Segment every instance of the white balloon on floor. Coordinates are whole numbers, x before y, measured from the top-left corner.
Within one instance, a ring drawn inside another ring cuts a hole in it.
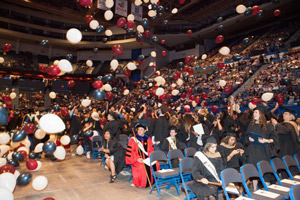
[[[41,129],[45,132],[49,134],[52,134],[59,133],[65,130],[66,127],[64,123],[60,117],[54,114],[48,113],[50,114],[43,115],[40,119],[39,124]]]
[[[48,183],[48,179],[44,176],[37,176],[37,177],[33,179],[32,184],[33,189],[37,190],[38,191],[44,190],[47,187]]]
[[[36,145],[34,151],[35,153],[39,153],[43,151],[43,147],[44,143],[40,143]]]
[[[39,140],[44,138],[46,135],[46,131],[45,133],[42,129],[38,129],[36,130],[34,136],[35,134],[35,138],[39,139]]]
[[[207,58],[207,54],[203,54],[201,57],[202,60],[205,60]]]
[[[4,133],[0,133],[0,144],[7,144],[10,140],[10,135],[6,132],[2,132]]]
[[[68,30],[66,36],[67,40],[71,43],[75,44],[80,42],[82,39],[82,34],[79,30],[75,28],[72,28]]]
[[[174,90],[173,89],[171,93],[173,96],[177,96],[179,94],[179,90],[175,89]]]
[[[32,171],[38,171],[42,166],[42,162],[41,161],[37,161],[38,166],[37,167],[37,168]]]
[[[163,85],[166,83],[165,79],[161,76],[157,76],[154,80],[156,81],[158,86]]]
[[[178,86],[184,85],[183,84],[183,80],[182,79],[178,79],[176,82]]]
[[[17,170],[15,170],[14,176],[17,181],[18,176],[19,178],[20,172]]]
[[[76,150],[76,152],[78,155],[82,155],[84,153],[84,149],[83,149],[82,145],[79,145]]]
[[[13,174],[9,172],[5,172],[0,175],[0,188],[5,188],[11,191],[12,192],[14,191],[16,184],[16,180],[14,175]]]
[[[13,200],[14,199],[13,195],[11,191],[5,188],[0,188],[0,195],[1,199],[8,200]]]
[[[138,25],[137,27],[137,31],[141,33],[144,33],[144,27],[142,25]]]
[[[4,63],[4,61],[5,61],[3,57],[0,57],[0,64]]]
[[[177,8],[173,8],[171,12],[172,14],[176,14],[178,11],[178,9]]]
[[[127,20],[130,21],[134,21],[135,17],[133,14],[129,14],[127,17]]]
[[[1,157],[7,152],[10,150],[10,146],[6,145],[0,145],[0,157]]]
[[[152,57],[156,57],[156,55],[157,55],[155,51],[153,51],[150,53]]]
[[[60,146],[58,146],[54,152],[53,154],[55,157],[56,158],[59,160],[64,160],[66,155],[66,149],[65,151],[64,147]]]
[[[61,144],[64,145],[68,145],[69,144],[71,140],[69,136],[67,135],[65,135],[61,137],[60,140]]]

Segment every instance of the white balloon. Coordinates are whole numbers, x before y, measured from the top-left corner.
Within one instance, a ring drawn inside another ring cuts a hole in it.
[[[248,105],[248,107],[252,110],[256,108],[256,105],[255,105],[250,102]]]
[[[91,104],[91,100],[89,99],[83,99],[81,103],[81,104],[83,107],[87,107]]]
[[[241,4],[236,7],[236,12],[240,14],[244,13],[246,10],[246,6],[245,6]]]
[[[157,87],[156,94],[158,96],[162,96],[160,95],[164,94],[164,89],[159,87],[158,89]]]
[[[16,180],[17,180],[17,179],[20,174],[21,173],[17,170],[15,170],[14,176]]]
[[[47,187],[48,183],[48,179],[44,176],[38,176],[34,178],[32,182],[32,185],[33,189],[37,190],[38,191],[44,190]]]
[[[7,162],[6,158],[0,158],[0,167],[1,167],[7,163]]]
[[[14,200],[14,199],[13,195],[11,191],[5,188],[0,188],[0,195],[1,199],[6,200]]]
[[[157,75],[159,76],[160,75],[160,71],[156,71]]]
[[[202,60],[205,60],[207,58],[207,54],[203,54],[201,57]]]
[[[10,95],[11,100],[12,99],[15,99],[16,97],[16,93],[14,92],[13,91]]]
[[[105,7],[110,8],[112,8],[114,5],[114,1],[112,0],[106,0],[105,3]]]
[[[178,9],[177,8],[173,8],[171,12],[172,14],[176,14],[178,11]]]
[[[34,137],[40,140],[44,138],[46,135],[46,131],[45,133],[42,129],[38,129],[36,130],[34,135],[36,136]]]
[[[154,64],[155,63],[151,62],[150,61],[149,66],[153,66]]]
[[[61,137],[60,141],[62,145],[68,145],[69,144],[71,140],[69,136],[67,135],[65,135]]]
[[[230,49],[226,46],[224,46],[219,49],[219,53],[223,55],[228,55],[230,53]]]
[[[59,60],[55,60],[53,63],[53,65],[58,65],[59,64]]]
[[[61,71],[61,73],[64,72],[72,72],[73,68],[71,63],[66,59],[61,59],[58,64],[58,66]]]
[[[5,61],[3,57],[0,57],[0,64],[4,63],[4,61]]]
[[[76,150],[76,152],[78,155],[82,155],[84,153],[84,149],[83,149],[82,145],[79,145]]]
[[[163,85],[166,83],[165,79],[161,76],[157,76],[154,80],[156,81],[158,86]]]
[[[151,87],[154,85],[151,83],[148,84],[150,88]]]
[[[182,84],[184,83],[182,79],[178,79],[176,82],[178,86],[184,85]]]
[[[54,152],[53,154],[55,157],[56,158],[60,160],[64,160],[66,155],[66,151],[65,151],[64,147],[60,146],[58,146]]]
[[[175,82],[174,84],[173,82],[171,85],[172,88],[175,88],[176,86]]]
[[[4,133],[0,133],[0,144],[7,144],[10,140],[10,135],[6,132],[2,132]]]
[[[21,151],[25,151],[27,154],[28,156],[29,154],[29,148],[24,146],[22,146],[18,148],[17,151],[17,152]]]
[[[56,93],[55,92],[51,92],[50,91],[49,96],[51,99],[55,99],[56,97]]]
[[[38,166],[37,167],[36,169],[32,170],[33,171],[38,171],[42,166],[42,162],[41,161],[37,161]]]
[[[113,32],[111,30],[107,29],[105,32],[105,35],[108,36],[108,37],[113,35]]]
[[[133,70],[137,69],[137,67],[133,62],[129,62],[127,65],[127,68],[132,71]]]
[[[153,17],[157,15],[157,12],[154,10],[150,10],[148,13],[149,18],[150,17]]]
[[[140,0],[135,0],[134,4],[136,5],[134,6],[138,6],[142,5],[143,2]]]
[[[80,42],[82,39],[82,34],[79,30],[75,28],[72,28],[68,30],[66,36],[67,40],[71,43],[75,44]]]
[[[137,27],[137,31],[141,33],[144,33],[144,27],[142,25],[138,25]]]
[[[109,92],[112,91],[112,88],[110,84],[105,84],[103,87],[105,91]]]
[[[129,94],[129,90],[127,88],[125,91],[124,89],[123,95],[125,95],[125,96]]]
[[[130,21],[134,21],[135,17],[133,14],[129,14],[127,17],[127,20]]]
[[[92,67],[93,65],[93,61],[91,60],[87,60],[86,63],[87,66]]]
[[[195,100],[192,101],[192,106],[195,107],[197,106],[197,102],[196,104]]]
[[[14,191],[16,184],[16,180],[14,175],[13,174],[9,172],[5,172],[0,175],[0,188],[5,188],[11,191],[12,192]]]
[[[89,23],[89,27],[93,30],[96,30],[99,25],[99,22],[97,20],[93,20]]]
[[[117,59],[113,59],[112,61],[111,59],[110,65],[114,72],[116,70],[119,64],[118,60]]]
[[[43,115],[40,119],[40,123],[39,121],[40,128],[44,131],[49,134],[52,134],[59,133],[65,130],[65,128],[66,128],[64,123],[60,117],[54,114],[48,113],[50,114]]]
[[[274,94],[270,92],[266,92],[268,93],[264,93],[261,98],[263,101],[267,102],[271,100],[273,98]]]
[[[151,0],[149,1],[153,4],[158,4],[156,3],[160,0]]]
[[[96,121],[99,121],[100,119],[100,117],[98,113],[96,112],[94,112],[91,114],[91,118]]]
[[[171,93],[173,96],[177,96],[179,94],[179,90],[175,89],[174,90],[173,89]]]
[[[23,143],[27,149],[29,149],[31,145],[31,141],[27,139],[29,138],[27,136],[26,139],[22,141],[22,145]]]
[[[144,0],[144,3],[149,3],[149,0]]]
[[[228,83],[224,80],[220,80],[219,83],[220,86],[223,87]]]
[[[65,71],[61,71],[57,76],[61,76],[67,73]]]
[[[112,19],[113,17],[113,12],[111,10],[107,10],[106,12],[105,10],[104,17],[107,21],[108,21]]]
[[[151,54],[152,57],[156,57],[156,52],[154,51],[152,51]]]
[[[39,153],[43,151],[43,147],[44,143],[40,143],[36,145],[34,151],[35,153]]]
[[[8,152],[7,159],[10,160],[12,159],[12,154],[15,152],[10,152],[9,154]],[[0,153],[0,155],[1,155],[1,154]]]

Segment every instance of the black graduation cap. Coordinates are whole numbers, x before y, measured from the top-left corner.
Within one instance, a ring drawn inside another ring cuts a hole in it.
[[[258,104],[254,110],[258,110],[265,114],[267,114],[268,110],[268,107],[265,106],[261,104]]]
[[[237,134],[233,132],[228,131],[226,134],[226,136],[233,137],[237,137]]]
[[[146,130],[147,128],[147,120],[138,120],[140,121],[133,122],[133,124],[135,128],[142,127]]]
[[[214,136],[208,136],[210,137],[206,138],[205,144],[210,143],[217,144],[217,141]]]
[[[286,108],[285,108],[284,112],[287,112],[295,116],[297,115],[297,112],[293,110]]]
[[[166,105],[162,105],[160,109],[161,109],[162,113],[164,114],[169,111],[168,107]]]

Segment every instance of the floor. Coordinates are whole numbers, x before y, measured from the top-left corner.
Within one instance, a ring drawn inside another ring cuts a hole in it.
[[[68,152],[66,160],[53,162],[45,158],[41,159],[42,163],[42,166],[40,170],[31,172],[33,178],[39,175],[45,175],[48,179],[48,185],[46,189],[42,191],[35,191],[30,184],[26,186],[16,186],[14,193],[14,200],[43,200],[44,198],[51,197],[57,200],[95,200],[99,199],[120,200],[146,200],[159,199],[156,191],[149,195],[150,188],[136,188],[129,185],[132,184],[128,182],[129,176],[120,175],[119,179],[114,183],[109,183],[109,171],[104,169],[103,166],[100,167],[99,161],[96,162],[83,156],[71,156]],[[184,192],[181,192],[180,196],[178,196],[175,188],[171,187],[167,192],[164,188],[162,191],[162,200],[175,199],[179,199],[183,200],[185,196]],[[25,162],[22,162],[17,169],[21,172],[25,172],[27,171]]]

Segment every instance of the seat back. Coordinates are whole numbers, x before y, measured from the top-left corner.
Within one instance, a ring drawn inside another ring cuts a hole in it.
[[[94,151],[94,148],[98,148],[102,147],[102,136],[93,136],[92,139],[92,143],[91,141],[92,145],[92,151]]]
[[[260,176],[259,172],[258,171],[254,165],[252,164],[247,164],[243,165],[240,169],[241,174],[243,179],[243,181],[245,181],[250,178],[259,178]]]
[[[292,167],[297,167],[297,163],[296,162],[293,158],[293,157],[289,155],[285,155],[282,160],[283,160],[284,163],[287,168]]]
[[[268,188],[266,183],[264,179],[264,175],[267,174],[273,174],[275,177],[277,181],[281,186],[282,184],[279,177],[272,167],[268,161],[263,160],[257,163],[257,168],[259,172],[261,181],[262,181],[263,185],[266,191],[267,190],[268,192]]]
[[[102,136],[93,136],[92,138],[92,142],[102,142]]]
[[[187,181],[192,179],[187,179],[190,178],[191,175],[190,174],[188,178],[185,176],[183,176],[187,174],[183,173],[183,172],[188,170],[192,170],[192,168],[194,160],[193,158],[184,158],[180,160],[179,166],[180,178],[181,178],[183,187],[187,196],[186,200],[187,199],[189,199],[194,196],[196,196],[190,191],[189,193],[189,189],[186,184],[186,180]]]
[[[181,150],[179,149],[174,149],[172,150],[171,150],[168,152],[168,156],[170,160],[178,158],[176,159],[180,158],[183,159],[184,157],[184,156]]]
[[[300,154],[297,153],[293,155],[294,159],[299,167],[300,165]]]
[[[182,149],[180,150],[185,149],[187,148],[187,145],[185,143],[181,142],[179,142],[178,145],[179,149]]]
[[[184,149],[184,153],[185,157],[194,157],[194,154],[198,151],[193,147],[189,147]]]
[[[290,188],[289,195],[291,200],[296,200],[300,199],[300,184],[296,185],[295,185]]]
[[[168,160],[164,152],[160,151],[153,151],[150,155],[150,161],[151,163],[155,161],[168,161]]]
[[[275,171],[276,172],[279,170],[286,170],[287,168],[284,164],[282,160],[279,158],[274,158],[272,159],[271,160],[271,165]]]
[[[222,182],[222,185],[223,191],[225,195],[227,200],[229,200],[231,199],[228,194],[226,187],[227,187],[229,183],[243,183],[243,181],[237,170],[232,168],[228,168],[223,170],[222,170],[221,174],[220,174]]]

